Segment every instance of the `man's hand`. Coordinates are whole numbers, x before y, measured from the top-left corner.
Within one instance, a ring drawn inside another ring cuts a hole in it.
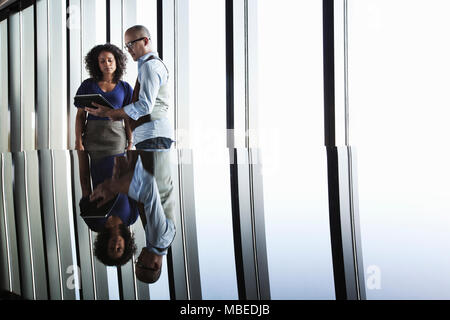
[[[133,164],[125,157],[116,157],[114,160],[114,165],[112,178],[105,181],[97,186],[90,196],[90,201],[93,202],[97,200],[100,200],[96,207],[100,207],[105,204],[112,199],[119,193],[127,194],[132,178],[133,178],[134,168],[130,167]]]
[[[96,107],[97,107],[97,109],[89,107],[86,107],[85,110],[86,111],[95,116],[100,117],[106,117],[110,118],[110,112],[113,110],[105,106],[92,102],[92,105]]]
[[[117,193],[113,192],[111,189],[111,182],[110,180],[106,180],[106,181],[98,185],[95,189],[90,196],[90,201],[92,202],[98,200],[100,200],[97,205],[98,208],[102,206],[114,198]]]
[[[97,107],[97,109],[87,107],[83,109],[85,110],[96,117],[109,118],[109,113],[111,110],[110,108],[103,106],[100,104],[93,102],[92,101],[92,105]]]
[[[100,105],[92,101],[92,105],[97,107],[97,109],[86,107],[85,110],[86,111],[93,115],[100,117],[106,117],[113,121],[117,121],[128,118],[128,115],[124,112],[123,108],[117,109],[112,109],[102,105]]]

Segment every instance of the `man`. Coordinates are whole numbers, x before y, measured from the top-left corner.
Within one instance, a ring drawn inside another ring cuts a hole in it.
[[[145,170],[142,158],[151,154],[147,153],[138,156],[133,169],[133,161],[129,161],[124,158],[115,157],[115,163],[113,177],[98,186],[92,193],[90,197],[90,201],[100,200],[97,206],[101,206],[113,198],[118,193],[128,194],[128,196],[141,204],[142,216],[143,224],[145,229],[146,245],[142,250],[137,261],[135,272],[138,280],[147,283],[152,283],[158,280],[161,272],[162,262],[163,257],[172,243],[175,236],[175,225],[173,219],[165,214],[162,206],[160,197],[154,176]]]
[[[159,58],[157,52],[153,51],[149,32],[147,28],[139,24],[128,29],[124,34],[125,46],[133,59],[138,62],[138,77],[133,94],[133,102],[121,109],[114,110],[98,104],[92,103],[97,108],[86,108],[85,110],[96,116],[103,117],[107,117],[112,120],[129,119],[133,132],[133,142],[136,149],[144,150],[153,149],[169,149],[172,142],[172,128],[167,113],[169,105],[168,70],[164,63]]]

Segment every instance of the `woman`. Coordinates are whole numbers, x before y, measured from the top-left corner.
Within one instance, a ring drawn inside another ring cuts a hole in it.
[[[131,86],[126,82],[121,80],[126,68],[126,56],[117,46],[110,44],[105,44],[96,46],[92,48],[85,58],[86,69],[90,73],[91,78],[85,80],[80,86],[76,94],[78,95],[89,94],[100,94],[108,100],[115,109],[119,109],[128,104],[131,103],[133,90]],[[84,109],[84,105],[75,105],[78,109],[75,127],[75,137],[76,135],[75,148],[78,150],[96,151],[103,150],[114,150],[123,151],[132,149],[132,132],[130,127],[128,121],[112,121],[107,118],[101,118],[87,113]]]

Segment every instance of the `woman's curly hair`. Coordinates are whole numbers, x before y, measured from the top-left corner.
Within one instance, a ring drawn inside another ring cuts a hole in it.
[[[94,254],[100,262],[108,266],[120,266],[126,264],[132,257],[136,252],[137,249],[135,243],[134,235],[130,231],[124,224],[120,224],[119,227],[120,233],[124,240],[125,244],[124,251],[121,257],[114,259],[108,255],[108,242],[111,237],[111,230],[107,228],[103,228],[98,234],[96,239],[94,243]]]
[[[114,55],[116,64],[116,69],[114,73],[113,81],[117,83],[121,79],[125,72],[126,68],[127,58],[123,51],[116,46],[112,44],[106,43],[108,44],[98,45],[92,48],[85,57],[85,61],[86,69],[90,75],[94,80],[98,82],[103,79],[103,74],[99,66],[98,58],[101,52],[103,51],[112,53]]]

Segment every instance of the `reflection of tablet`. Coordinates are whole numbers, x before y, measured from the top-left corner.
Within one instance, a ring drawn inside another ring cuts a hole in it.
[[[99,208],[97,208],[97,204],[99,201],[90,202],[89,197],[85,197],[81,199],[79,204],[80,206],[80,216],[83,218],[103,218],[107,216],[111,211],[117,201],[119,197],[117,194],[113,199],[105,204]]]
[[[78,95],[74,97],[75,103],[76,105],[80,105],[83,107],[89,107],[94,109],[98,109],[94,105],[93,107],[92,102],[94,102],[104,106],[114,109],[114,108],[109,101],[100,94],[90,94],[86,95]]]

